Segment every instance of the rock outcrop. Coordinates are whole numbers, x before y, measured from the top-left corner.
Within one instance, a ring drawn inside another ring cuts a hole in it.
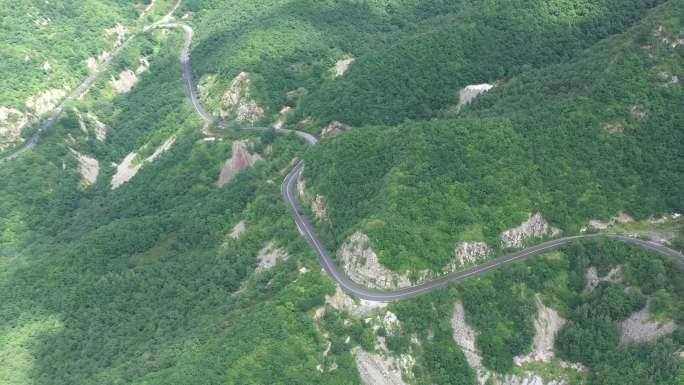
[[[70,149],[72,153],[78,162],[79,166],[79,171],[82,177],[83,185],[87,187],[95,183],[99,174],[99,163],[97,159],[84,155],[73,149]]]
[[[238,122],[255,123],[264,115],[264,110],[251,98],[251,81],[250,76],[247,72],[242,72],[232,80],[228,89],[221,100],[221,107],[219,111],[220,118],[230,118],[234,119]]]
[[[518,248],[523,247],[526,241],[535,238],[541,238],[547,236],[556,236],[560,234],[560,230],[549,225],[549,223],[544,219],[540,213],[530,214],[527,220],[518,226],[504,231],[501,235],[501,243],[503,248]]]
[[[643,309],[633,314],[621,323],[621,344],[634,343],[643,343],[651,341],[656,338],[669,334],[677,330],[677,325],[671,321],[661,322],[651,320],[650,305],[650,299]]]
[[[89,112],[85,115],[81,113],[78,109],[74,108],[73,111],[77,117],[79,121],[79,125],[84,134],[88,135],[92,130],[97,140],[102,141],[106,140],[106,125],[100,121],[95,115]]]
[[[25,113],[16,109],[8,108],[0,106],[0,150],[9,145],[17,142],[21,137],[22,129],[28,125],[31,120],[28,114]]]
[[[256,269],[256,273],[260,273],[264,271],[269,270],[277,264],[278,260],[286,261],[290,256],[283,250],[275,247],[273,242],[270,241],[260,250],[257,256],[257,260],[259,261],[258,265]]]
[[[455,248],[455,259],[446,266],[443,273],[451,273],[468,264],[473,263],[488,257],[490,253],[490,249],[486,243],[481,241],[470,241],[468,242],[464,241],[458,243]]]
[[[41,115],[52,110],[59,104],[60,100],[66,96],[66,91],[62,89],[51,89],[44,92],[36,97],[31,97],[27,100],[26,105],[28,108],[33,110],[37,115]]]
[[[115,37],[114,47],[118,47],[122,45],[125,39],[126,34],[128,33],[128,29],[124,26],[119,23],[117,23],[114,27],[105,29],[105,34],[109,37]]]
[[[534,324],[536,332],[533,341],[532,352],[526,355],[514,357],[514,362],[518,365],[530,362],[542,362],[547,363],[551,361],[555,355],[554,350],[554,343],[556,335],[561,328],[567,322],[554,310],[547,307],[543,304],[539,295],[537,293],[535,300],[538,310],[538,314]]]
[[[482,359],[478,352],[475,344],[476,338],[478,333],[469,325],[465,322],[465,313],[464,308],[461,302],[456,302],[454,305],[454,309],[451,321],[454,341],[460,346],[464,353],[469,364],[473,368],[482,368]]]
[[[409,366],[398,362],[395,358],[379,354],[369,353],[358,347],[353,347],[351,352],[355,359],[356,363],[362,382],[366,385],[408,385],[402,378],[402,373],[401,366]]]
[[[342,123],[338,121],[332,121],[329,125],[322,129],[321,133],[321,137],[324,138],[334,136],[339,134],[352,128],[352,127],[346,124]]]
[[[133,178],[144,164],[152,162],[162,154],[170,149],[175,141],[175,136],[168,139],[154,151],[154,153],[142,161],[135,163],[137,156],[137,152],[133,152],[128,154],[117,167],[117,171],[111,181],[111,189],[113,190],[119,187]]]
[[[540,375],[536,373],[530,371],[526,371],[521,374],[517,375],[508,375],[501,379],[496,378],[492,378],[492,383],[495,385],[565,385],[569,382],[563,379],[554,379],[547,381]]]
[[[459,100],[458,107],[459,109],[463,106],[468,104],[478,96],[481,94],[490,90],[494,87],[493,85],[484,83],[484,84],[469,85],[462,89],[459,93]]]
[[[343,59],[336,62],[335,71],[335,77],[338,77],[344,75],[349,68],[349,66],[357,59],[353,58],[345,58],[347,59]]]
[[[375,252],[372,250],[368,236],[360,232],[356,232],[343,244],[339,251],[345,273],[355,282],[368,287],[379,289],[392,289],[411,286],[409,278],[405,275],[400,275],[388,269],[381,265]]]
[[[661,224],[666,223],[670,221],[679,219],[682,215],[683,214],[678,213],[674,213],[672,214],[666,214],[659,218],[652,217],[647,221],[651,224]]]
[[[371,301],[362,299],[357,302],[345,293],[338,285],[336,288],[336,292],[332,295],[327,295],[325,298],[325,304],[337,310],[345,312],[357,319],[360,319],[375,310],[379,309],[383,309],[387,307],[387,303],[383,302]],[[324,310],[319,310],[319,317],[322,317]]]
[[[88,57],[86,60],[86,65],[90,72],[93,73],[97,71],[99,65],[105,62],[110,56],[111,58],[111,53],[107,51],[103,51],[96,57]]]
[[[630,115],[640,120],[644,119],[648,116],[647,112],[643,110],[643,107],[636,105],[631,105],[629,109]]]
[[[589,220],[589,226],[595,229],[602,230],[606,229],[611,226],[617,223],[625,224],[634,222],[634,219],[630,216],[620,211],[617,216],[612,217],[608,222],[604,222],[599,220],[593,219]]]
[[[327,209],[327,205],[325,201],[325,197],[320,194],[316,194],[313,200],[307,191],[306,186],[306,182],[302,179],[301,174],[297,182],[297,190],[300,197],[303,202],[311,204],[311,209],[313,213],[316,218],[324,221],[329,222],[329,218],[328,218],[326,213]]]
[[[136,73],[130,70],[131,69],[126,69],[120,73],[118,77],[112,77],[110,82],[114,88],[119,94],[128,93],[134,86],[138,79]]]
[[[217,182],[218,188],[222,187],[230,181],[240,172],[250,167],[258,161],[264,159],[258,154],[252,154],[248,151],[252,144],[244,140],[237,141],[234,141],[232,145],[232,153],[231,158],[226,161],[223,167]]]
[[[238,239],[246,230],[246,225],[245,220],[241,221],[237,224],[234,227],[231,231],[229,235],[230,239]]]
[[[623,269],[622,265],[619,265],[612,269],[611,269],[607,275],[603,277],[598,277],[598,271],[596,267],[592,266],[588,268],[585,275],[587,284],[586,282],[585,292],[590,292],[594,290],[602,282],[618,282],[622,279],[622,275]]]
[[[455,302],[454,311],[451,321],[454,341],[463,351],[470,366],[476,371],[478,383],[483,385],[564,385],[568,382],[562,378],[551,379],[547,381],[539,374],[532,371],[525,371],[520,374],[503,376],[498,375],[484,368],[481,357],[475,343],[478,332],[466,323],[464,309],[460,302]],[[562,318],[552,310],[543,306],[537,297],[539,313],[535,326],[537,333],[534,340],[534,350],[540,354],[530,354],[536,359],[523,362],[539,361],[548,362],[553,355],[553,340],[557,331],[562,325]]]

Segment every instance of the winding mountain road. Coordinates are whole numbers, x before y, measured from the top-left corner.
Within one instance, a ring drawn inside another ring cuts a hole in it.
[[[14,160],[23,154],[36,146],[42,136],[57,120],[68,104],[81,97],[103,73],[105,73],[110,64],[129,46],[132,40],[138,36],[138,32],[127,38],[124,42],[115,49],[113,53],[102,62],[97,68],[95,72],[87,77],[52,110],[48,116],[33,135],[13,153],[3,158],[0,158],[0,162]],[[142,32],[145,33],[170,21],[174,12],[178,9],[182,0],[178,0],[172,9],[159,20],[147,26],[144,26]]]
[[[462,271],[449,274],[425,283],[392,291],[380,291],[364,287],[350,280],[338,267],[316,233],[310,221],[303,213],[302,208],[295,195],[297,181],[301,174],[304,166],[303,161],[299,161],[292,171],[286,176],[281,186],[281,194],[292,211],[294,219],[300,231],[317,255],[322,266],[326,272],[345,292],[367,300],[386,302],[412,297],[445,286],[451,282],[458,281],[499,268],[504,265],[527,259],[577,240],[597,238],[608,238],[632,244],[675,259],[684,265],[684,255],[661,244],[620,235],[610,234],[593,234],[572,236],[551,240],[489,261]],[[199,116],[208,124],[216,124],[224,128],[237,127],[225,123],[212,116],[200,103],[192,76],[190,60],[190,51],[194,34],[190,26],[180,23],[172,23],[167,16],[161,21],[145,28],[144,32],[154,28],[181,28],[186,36],[181,56],[182,70],[187,92],[192,105]],[[67,100],[56,110],[44,124],[42,129],[21,151],[21,153],[36,145],[40,132],[44,131],[57,118]],[[279,133],[297,135],[311,145],[316,145],[318,141],[314,136],[306,132],[279,128],[274,130]],[[237,128],[262,131],[270,128],[242,125]],[[93,75],[78,88],[87,89],[97,76]],[[75,91],[69,96],[73,99],[72,95],[80,94]],[[15,153],[11,157],[12,159],[20,155]]]
[[[322,266],[328,275],[346,292],[363,299],[382,302],[387,302],[412,297],[445,286],[451,282],[465,279],[474,275],[482,274],[510,263],[521,261],[565,245],[576,240],[598,238],[608,238],[633,244],[675,259],[684,265],[684,255],[661,244],[625,236],[612,234],[592,234],[572,236],[551,240],[517,252],[511,253],[459,272],[452,273],[422,284],[393,291],[379,291],[364,287],[350,280],[338,267],[316,233],[310,221],[304,214],[301,206],[295,194],[297,181],[302,173],[304,165],[303,161],[299,161],[292,171],[287,175],[281,186],[281,194],[292,211],[294,219],[301,233],[317,255]],[[186,87],[192,104],[198,114],[209,124],[216,123],[220,126],[227,128],[231,127],[219,121],[205,110],[199,101],[193,80],[190,62],[190,51],[193,35],[192,27],[184,24],[175,23],[173,24],[163,24],[158,27],[182,28],[185,32],[186,38],[182,55],[182,64]],[[298,135],[310,145],[316,145],[318,141],[313,135],[299,130],[275,129],[278,133]],[[251,130],[266,130],[266,127],[239,126],[239,128]]]

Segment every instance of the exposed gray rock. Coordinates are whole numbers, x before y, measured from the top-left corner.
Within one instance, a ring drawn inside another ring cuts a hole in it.
[[[339,134],[352,128],[352,127],[346,124],[342,123],[338,121],[332,121],[329,125],[322,129],[321,134],[322,138],[334,136]]]
[[[26,106],[34,111],[37,115],[41,115],[54,109],[58,104],[60,100],[66,96],[66,91],[63,89],[50,89],[35,97],[29,97],[26,103]]]
[[[485,84],[481,84],[469,85],[462,89],[459,93],[459,101],[458,108],[470,103],[474,99],[481,94],[490,90],[494,87],[493,85],[484,83]]]
[[[238,239],[246,230],[246,224],[244,220],[236,224],[229,235],[230,239]]]
[[[646,118],[648,114],[643,110],[641,106],[633,105],[629,107],[629,110],[630,114],[634,117],[641,120],[642,119]]]
[[[461,302],[456,302],[454,305],[454,309],[451,321],[454,341],[460,346],[464,353],[469,364],[473,368],[482,368],[482,359],[476,347],[475,342],[478,333],[469,325],[465,322],[465,313],[464,308]]]
[[[671,333],[677,330],[677,325],[673,321],[660,322],[651,320],[650,305],[650,299],[643,309],[633,314],[621,323],[621,343],[643,343],[648,342],[654,339]]]
[[[354,281],[362,285],[373,288],[382,289],[391,289],[410,286],[411,282],[406,275],[400,275],[388,269],[381,265],[375,252],[372,250],[368,236],[360,232],[356,232],[343,244],[339,251],[343,267],[347,275]]]
[[[566,320],[559,315],[556,311],[544,305],[539,294],[536,294],[535,299],[538,311],[538,314],[534,324],[535,328],[535,333],[532,350],[529,354],[514,357],[514,362],[518,365],[530,362],[550,362],[555,355],[554,350],[554,345],[555,337],[561,327],[565,324]]]
[[[488,257],[490,253],[490,249],[486,243],[482,241],[464,241],[457,244],[454,252],[455,254],[455,259],[447,265],[443,272],[448,273],[453,272],[467,264],[476,262]]]
[[[99,163],[97,159],[84,155],[73,149],[70,149],[72,153],[77,160],[79,165],[79,171],[82,177],[83,183],[86,187],[91,185],[95,183],[99,174]]]
[[[251,142],[244,140],[233,141],[231,158],[226,161],[223,167],[217,182],[218,188],[222,187],[230,181],[240,172],[250,167],[263,158],[258,154],[251,154],[249,150]]]
[[[355,359],[362,382],[366,385],[408,385],[402,378],[402,371],[401,369],[402,363],[400,359],[399,362],[392,357],[366,352],[359,347],[354,347],[351,351]],[[411,359],[404,359],[404,366],[409,366]]]
[[[270,241],[260,250],[257,256],[259,263],[256,269],[256,273],[260,273],[264,271],[269,270],[277,264],[278,260],[286,261],[290,256],[283,250],[275,247],[273,242]]]
[[[593,266],[589,267],[585,275],[587,283],[586,285],[585,292],[590,292],[594,290],[602,282],[618,282],[622,279],[623,265],[618,265],[609,271],[607,275],[603,277],[599,277],[597,268]]]
[[[125,157],[119,165],[114,165],[118,168],[116,174],[112,177],[111,184],[111,190],[116,189],[134,177],[143,165],[143,164],[152,162],[162,154],[170,149],[175,141],[175,136],[172,136],[156,149],[152,155],[140,162],[135,162],[137,156],[137,152],[131,152]]]
[[[21,138],[22,129],[28,125],[32,120],[29,115],[16,109],[0,106],[0,150],[9,145],[18,142]]]
[[[306,187],[306,183],[300,173],[300,176],[297,182],[297,190],[300,197],[303,202],[307,204],[311,204],[311,209],[315,217],[329,223],[329,219],[326,212],[327,210],[327,205],[325,201],[325,197],[320,194],[316,194],[313,199],[308,192]]]
[[[560,230],[549,225],[549,223],[544,219],[540,213],[530,214],[527,220],[518,226],[504,231],[501,235],[501,243],[503,248],[518,248],[523,247],[526,241],[530,239],[548,236],[556,236],[560,234]]]
[[[222,118],[233,118],[238,122],[256,123],[260,118],[264,116],[264,110],[251,98],[251,82],[250,75],[245,72],[240,72],[232,81],[228,89],[221,100],[221,106],[219,114]]]
[[[613,217],[607,222],[599,221],[601,220],[591,219],[589,222],[589,226],[595,229],[602,230],[606,229],[611,226],[617,223],[625,224],[634,222],[634,219],[632,217],[621,211],[618,215]]]
[[[335,71],[335,77],[338,77],[344,75],[348,69],[351,64],[357,59],[353,58],[345,58],[347,59],[343,59],[336,62]]]
[[[136,73],[128,69],[121,71],[117,78],[112,76],[110,82],[118,94],[129,93],[130,91],[138,80]]]
[[[375,310],[379,309],[383,309],[387,307],[387,303],[383,302],[371,301],[362,299],[357,302],[346,294],[338,285],[335,294],[330,296],[326,296],[325,301],[327,305],[339,311],[347,312],[354,318],[360,319]],[[316,311],[320,318],[324,314],[324,310],[319,310]]]

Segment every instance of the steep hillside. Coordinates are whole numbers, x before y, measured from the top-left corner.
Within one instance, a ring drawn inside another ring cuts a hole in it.
[[[114,2],[97,0],[53,2],[35,0],[19,2],[5,1],[0,3],[3,17],[3,27],[0,33],[0,49],[3,53],[3,59],[0,63],[1,80],[4,88],[0,95],[0,151],[21,141],[22,131],[38,121],[55,107],[88,76],[94,73],[132,36],[144,25],[170,9],[175,4],[171,0]]]
[[[629,31],[605,40],[568,63],[552,65],[511,78],[477,98],[472,104],[431,122],[408,122],[399,126],[356,129],[322,143],[309,154],[304,176],[310,190],[325,202],[332,245],[339,245],[355,231],[367,232],[382,264],[400,273],[425,269],[440,273],[458,256],[459,242],[485,241],[492,252],[555,234],[554,227],[568,234],[576,233],[592,219],[607,219],[623,212],[638,220],[684,210],[682,131],[684,94],[679,80],[684,72],[682,46],[672,42],[681,39],[683,3],[669,2],[652,10],[647,18]],[[523,241],[516,231],[503,233],[522,224]],[[527,220],[535,213],[542,213],[535,221]]]
[[[682,182],[682,35],[684,6],[681,1],[566,0],[562,1],[378,0],[186,0],[167,20],[177,24],[138,33],[82,98],[72,101],[34,148],[0,164],[0,385],[364,384],[571,385],[669,385],[683,383],[684,270],[671,259],[612,240],[579,242],[413,298],[387,303],[351,298],[323,269],[316,253],[302,236],[282,195],[281,183],[302,159],[305,173],[295,186],[305,209],[349,276],[369,286],[388,289],[463,268],[548,237],[598,229],[660,239],[681,250],[684,237]],[[11,52],[30,46],[51,70],[7,67],[3,74],[13,86],[0,89],[0,103],[25,113],[24,99],[53,87],[72,86],[90,72],[85,61],[113,48],[118,37],[102,32],[120,22],[129,37],[173,8],[175,1],[87,1],[76,2],[19,2],[0,11]],[[194,28],[190,57],[201,103],[220,120],[208,125],[191,103],[181,61],[186,36],[178,22]],[[280,130],[240,130],[237,123],[306,129],[323,137],[314,148]],[[15,112],[0,109],[0,118],[17,119]]]

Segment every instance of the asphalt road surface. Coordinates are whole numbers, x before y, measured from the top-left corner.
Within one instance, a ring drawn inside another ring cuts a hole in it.
[[[386,302],[412,297],[445,286],[451,282],[458,281],[496,269],[504,265],[524,260],[560,247],[577,240],[603,237],[630,243],[676,259],[684,266],[684,255],[661,244],[625,236],[609,234],[593,234],[572,236],[552,240],[489,261],[462,271],[450,274],[422,284],[393,291],[382,291],[370,289],[357,284],[349,279],[338,267],[316,233],[308,218],[303,214],[303,210],[295,195],[296,184],[305,164],[301,160],[286,177],[281,186],[281,194],[292,211],[295,222],[300,232],[316,253],[322,266],[328,275],[346,292],[362,299]],[[168,15],[163,20],[145,28],[144,32],[152,28],[181,28],[185,32],[186,38],[181,57],[183,75],[187,92],[192,105],[199,116],[209,124],[215,123],[224,128],[236,127],[241,129],[262,131],[270,128],[241,125],[229,125],[220,121],[205,110],[199,100],[193,79],[190,62],[190,50],[194,33],[190,26],[179,23],[170,23]],[[57,118],[62,111],[65,104],[81,95],[88,88],[111,61],[111,57],[98,71],[83,82],[49,117],[38,132],[18,151],[7,159],[12,159],[36,145],[40,136]],[[317,139],[309,133],[281,128],[274,131],[284,134],[294,134],[300,137],[310,145],[317,145]],[[132,38],[128,39],[115,53],[112,58],[122,51]]]
[[[301,206],[295,195],[297,181],[305,165],[301,160],[286,177],[281,186],[281,194],[292,211],[295,222],[300,232],[318,256],[320,263],[328,275],[346,292],[362,299],[386,302],[412,297],[445,286],[451,282],[463,280],[472,276],[485,273],[504,265],[524,260],[543,253],[563,246],[573,241],[600,237],[609,238],[633,244],[676,259],[684,266],[684,255],[661,244],[620,235],[604,234],[592,234],[567,237],[551,240],[529,248],[509,254],[462,271],[450,274],[422,284],[393,291],[380,291],[367,288],[357,284],[349,279],[339,268],[317,235],[310,221],[304,214]],[[196,112],[209,124],[215,123],[224,128],[236,127],[241,129],[262,131],[270,128],[241,125],[229,125],[219,121],[205,110],[199,101],[190,66],[190,52],[193,35],[192,28],[184,24],[176,23],[172,24],[160,24],[158,27],[181,28],[185,31],[186,39],[181,57],[187,93]],[[318,141],[314,136],[309,133],[295,130],[283,129],[275,129],[276,132],[284,134],[294,134],[302,138],[310,145],[316,145]]]

